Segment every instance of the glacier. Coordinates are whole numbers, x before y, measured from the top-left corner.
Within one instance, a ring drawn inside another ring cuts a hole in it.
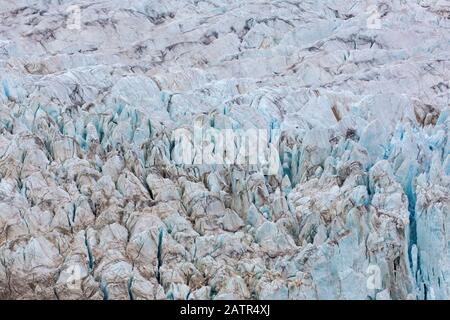
[[[0,0],[0,299],[336,299],[409,300],[450,299],[450,2],[446,0],[301,0],[166,0],[108,0]],[[251,132],[260,134],[254,141]]]

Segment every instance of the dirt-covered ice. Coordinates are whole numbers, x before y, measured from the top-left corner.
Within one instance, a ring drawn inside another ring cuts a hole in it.
[[[383,1],[326,0],[206,0],[114,0],[108,1],[0,0],[0,299],[450,299],[450,2],[445,0]]]

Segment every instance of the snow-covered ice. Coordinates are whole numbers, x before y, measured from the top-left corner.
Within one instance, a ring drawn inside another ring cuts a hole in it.
[[[110,0],[0,0],[0,299],[450,299],[450,2],[446,0],[381,1],[329,0],[206,0]]]

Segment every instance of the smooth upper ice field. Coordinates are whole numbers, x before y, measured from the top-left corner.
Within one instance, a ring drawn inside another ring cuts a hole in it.
[[[335,0],[109,0],[0,0],[0,299],[450,299],[450,0],[375,1]]]

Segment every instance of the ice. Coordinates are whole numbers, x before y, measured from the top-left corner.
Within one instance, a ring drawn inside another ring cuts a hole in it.
[[[67,1],[57,3],[18,1],[0,4],[0,298],[25,299],[450,299],[450,198],[449,79],[448,4],[444,1],[372,1],[373,7],[363,1],[183,1]],[[81,25],[69,27],[69,5],[80,5]]]

